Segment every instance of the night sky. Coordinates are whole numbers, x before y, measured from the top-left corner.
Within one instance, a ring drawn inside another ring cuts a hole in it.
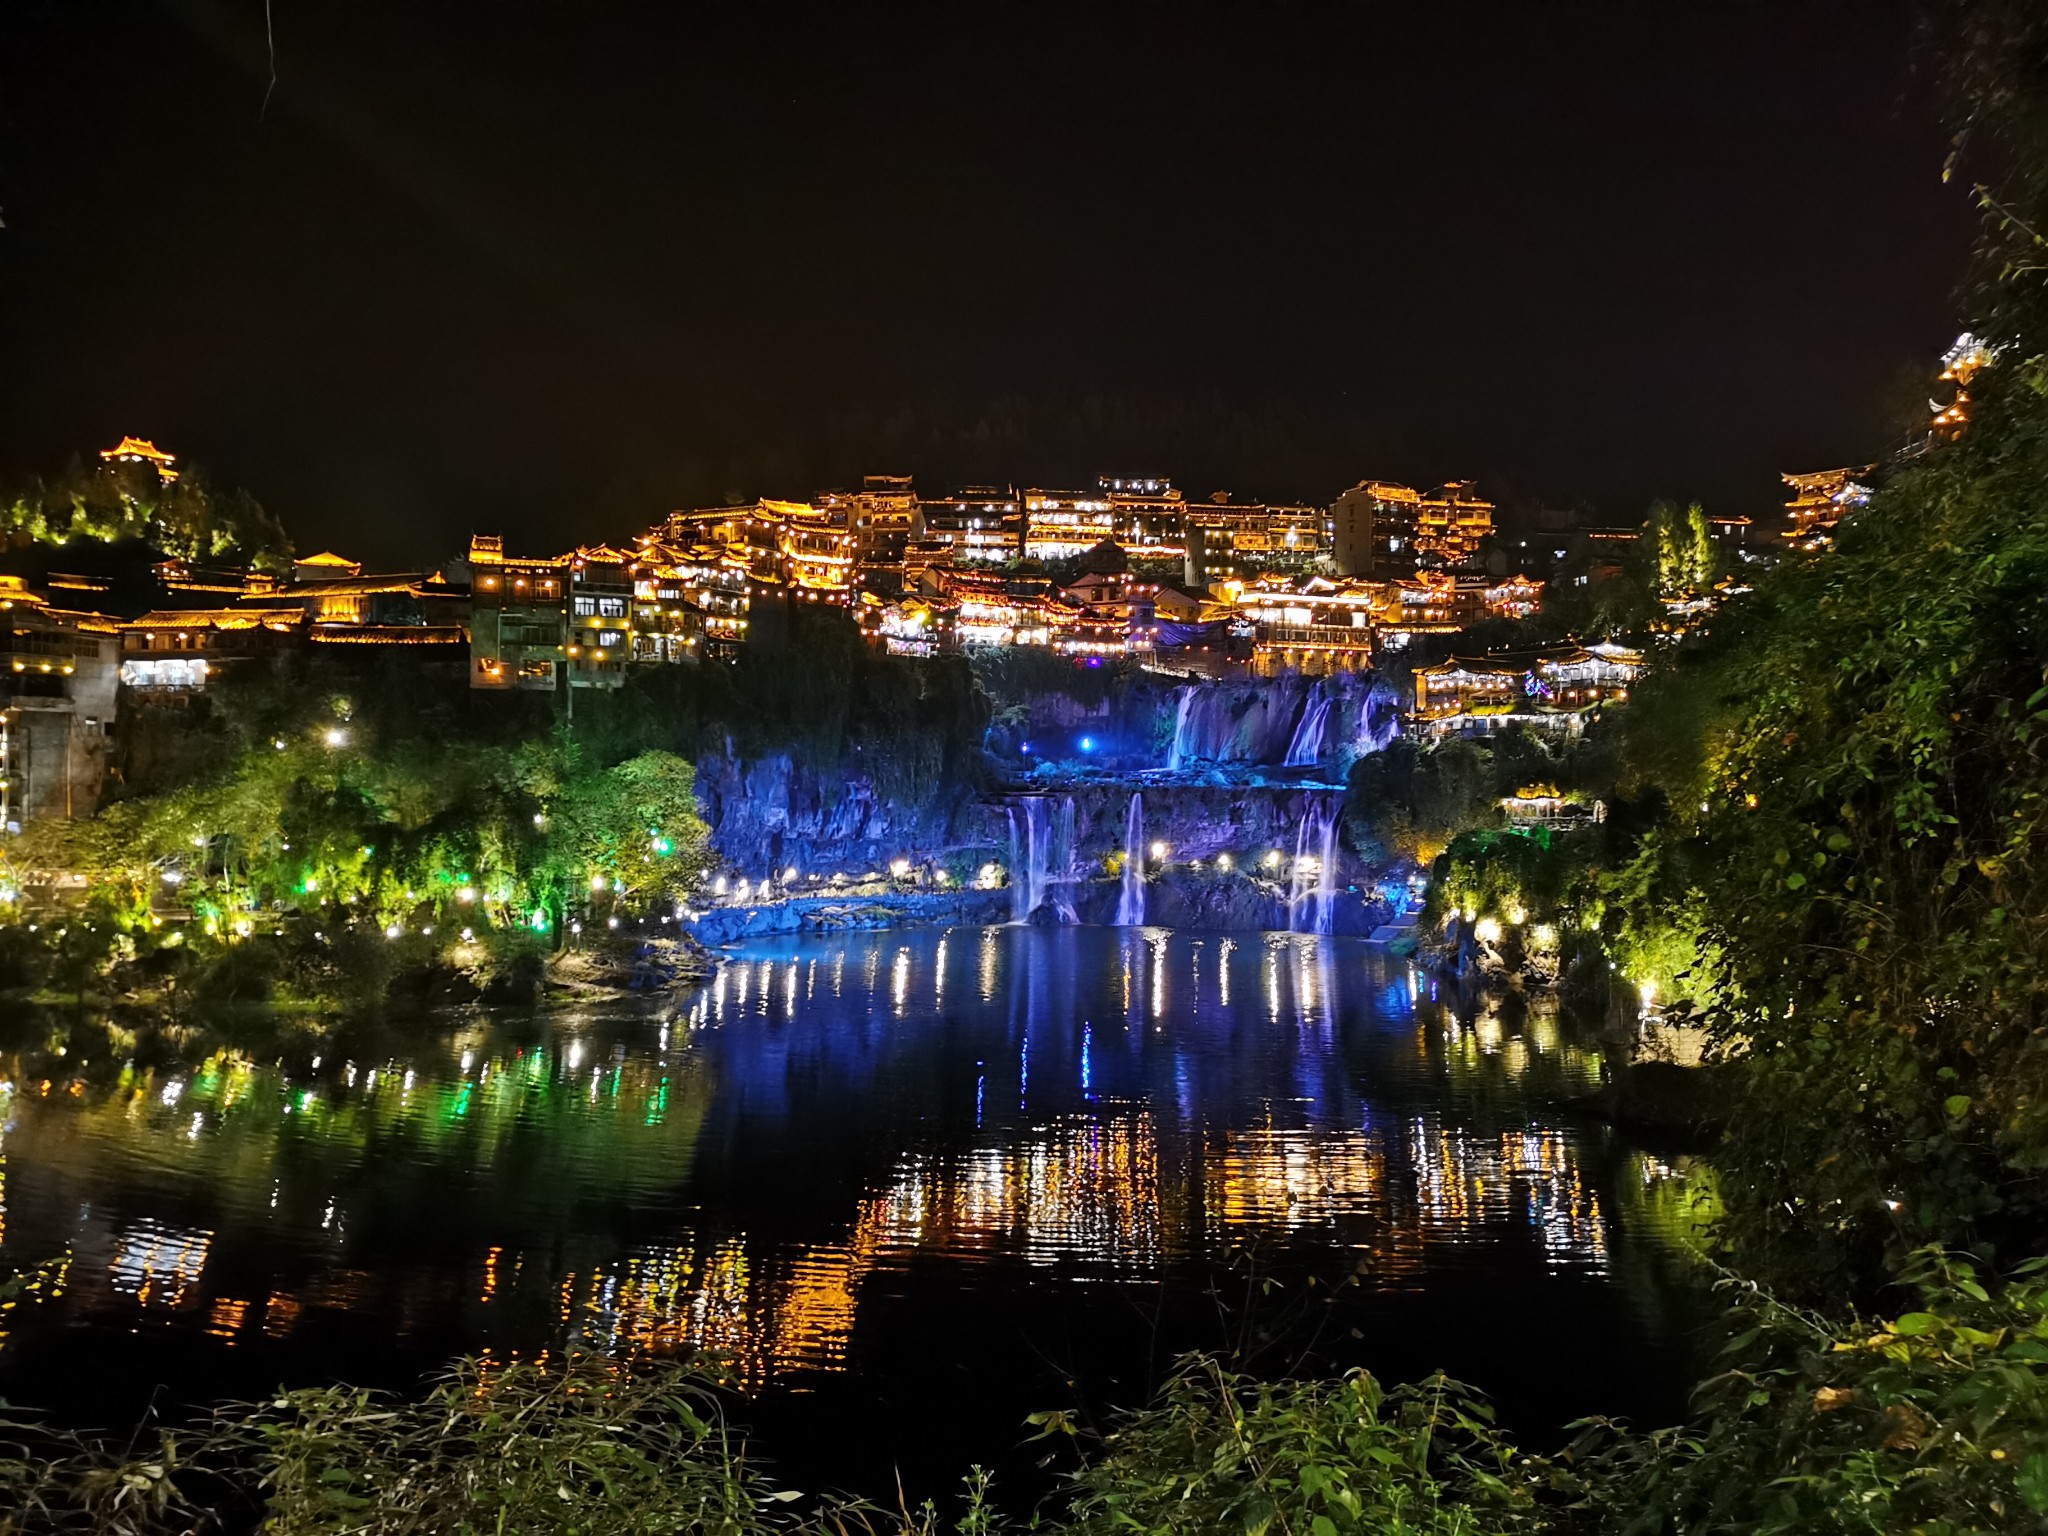
[[[199,461],[278,511],[302,547],[336,546],[387,564],[439,558],[482,527],[534,551],[633,532],[672,506],[812,492],[870,471],[911,472],[932,489],[967,480],[1083,484],[1099,473],[1168,473],[1190,491],[1326,501],[1355,479],[1476,477],[1502,499],[1632,516],[1660,493],[1757,514],[1777,504],[1776,473],[1875,456],[1957,321],[1955,294],[1974,228],[1964,192],[1940,185],[1945,140],[1914,66],[1906,13],[1881,4],[1519,5],[1413,19],[1387,6],[665,6],[273,0],[277,81],[269,97],[262,0],[0,2],[0,477],[50,471],[131,431]]]

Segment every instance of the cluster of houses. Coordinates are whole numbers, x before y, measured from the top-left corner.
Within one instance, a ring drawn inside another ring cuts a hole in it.
[[[1527,618],[1543,600],[1544,578],[1491,543],[1493,508],[1465,481],[1422,492],[1385,481],[1362,481],[1325,508],[1184,497],[1168,480],[1105,478],[1087,492],[981,487],[925,498],[907,477],[871,476],[855,491],[674,513],[626,543],[522,555],[486,533],[437,570],[378,574],[332,552],[307,555],[282,572],[157,560],[142,589],[99,574],[0,575],[0,821],[90,813],[105,781],[113,723],[123,702],[172,708],[205,690],[223,667],[296,648],[341,647],[389,651],[487,690],[560,693],[619,687],[634,668],[723,659],[789,645],[794,615],[815,607],[844,611],[878,649],[914,657],[982,647],[1041,647],[1085,665],[1121,658],[1180,674],[1254,676],[1360,670],[1424,637],[1456,635],[1484,618]],[[1424,730],[1489,729],[1506,722],[1569,723],[1626,694],[1643,661],[1624,647],[1600,645],[1526,656],[1457,657],[1415,670],[1414,721]],[[1802,537],[1854,507],[1855,476],[1786,476]],[[107,455],[175,477],[175,457],[131,439]],[[1747,519],[1719,519],[1716,538],[1746,539]],[[1581,530],[1618,551],[1632,530]]]

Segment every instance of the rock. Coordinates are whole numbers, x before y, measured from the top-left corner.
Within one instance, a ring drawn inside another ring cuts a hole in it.
[[[592,940],[550,958],[545,981],[550,988],[577,993],[623,993],[654,994],[695,983],[710,974],[715,964],[701,943],[688,934],[672,937],[620,938],[605,937]]]

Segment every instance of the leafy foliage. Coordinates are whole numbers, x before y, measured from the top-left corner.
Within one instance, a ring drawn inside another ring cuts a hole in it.
[[[194,560],[246,561],[271,569],[288,568],[292,546],[280,522],[245,491],[215,491],[200,468],[188,467],[175,480],[165,481],[148,466],[100,463],[89,469],[75,458],[63,473],[50,480],[33,482],[0,499],[0,541],[13,545],[42,544],[59,545],[78,539],[105,542],[136,538],[175,557]]]
[[[1547,1530],[1550,1519],[1539,1509],[1524,1458],[1493,1428],[1491,1411],[1466,1388],[1441,1376],[1391,1391],[1362,1371],[1333,1382],[1260,1383],[1233,1374],[1210,1358],[1186,1360],[1153,1405],[1120,1421],[1095,1457],[1075,1475],[1071,1515],[1057,1528],[1082,1536],[1141,1531],[1151,1536],[1204,1536],[1213,1532],[1296,1532],[1306,1536],[1453,1536]],[[1066,1427],[1063,1421],[1040,1415],[1050,1428]]]

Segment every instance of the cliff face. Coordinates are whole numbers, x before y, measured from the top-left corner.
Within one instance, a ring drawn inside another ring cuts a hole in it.
[[[724,752],[706,754],[697,764],[697,795],[718,856],[728,865],[755,878],[792,867],[805,874],[884,869],[899,856],[923,861],[968,846],[992,847],[999,839],[991,814],[964,791],[944,792],[922,802],[893,798],[880,787],[886,766],[863,764],[857,747],[842,762],[820,769],[779,752],[746,762]]]

